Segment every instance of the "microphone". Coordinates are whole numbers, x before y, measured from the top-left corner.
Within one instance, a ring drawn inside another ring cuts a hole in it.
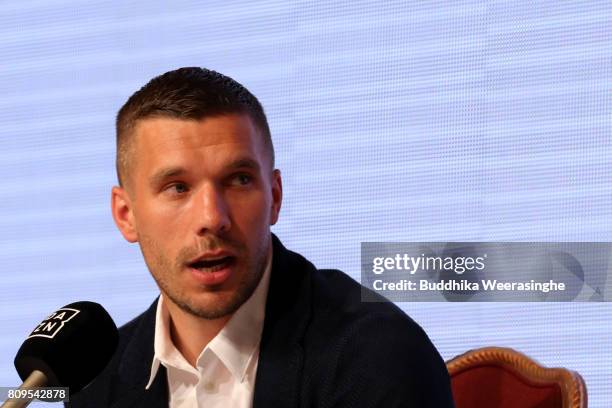
[[[106,366],[115,352],[118,341],[118,330],[111,317],[101,305],[93,302],[83,301],[69,304],[57,310],[42,321],[32,332],[24,342],[17,353],[14,363],[19,375],[24,382],[21,388],[50,387],[68,387],[71,394],[77,393],[94,379]],[[26,406],[30,401],[19,400],[23,405],[5,405],[19,402],[16,400],[7,402],[1,406]]]

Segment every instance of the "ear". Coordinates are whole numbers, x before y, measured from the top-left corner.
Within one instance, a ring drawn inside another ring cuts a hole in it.
[[[138,238],[134,219],[132,203],[128,194],[124,188],[116,186],[112,188],[111,207],[113,218],[118,228],[123,236],[127,241],[132,243],[137,242]]]
[[[270,221],[270,225],[274,225],[278,220],[282,202],[282,182],[280,170],[274,169],[272,177],[272,201]]]

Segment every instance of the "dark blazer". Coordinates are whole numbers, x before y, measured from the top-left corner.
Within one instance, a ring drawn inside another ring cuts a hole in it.
[[[285,407],[430,407],[440,408],[453,407],[449,378],[445,364],[425,333],[416,323],[390,302],[368,303],[361,301],[361,286],[345,274],[335,270],[318,270],[303,257],[285,248],[273,234],[273,262],[254,393],[254,408]],[[144,390],[150,374],[153,352],[156,300],[148,310],[121,328],[119,346],[113,358],[103,373],[86,388],[73,396],[67,406],[93,408],[168,407],[168,389],[165,369],[161,365],[151,389]]]

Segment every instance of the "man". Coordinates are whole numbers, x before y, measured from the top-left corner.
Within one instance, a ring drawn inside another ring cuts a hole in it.
[[[117,168],[120,186],[112,189],[112,215],[126,241],[138,242],[149,269],[162,294],[148,310],[121,328],[119,348],[109,366],[90,386],[72,397],[72,407],[451,407],[453,403],[445,364],[421,328],[391,303],[361,303],[361,286],[340,271],[318,270],[301,256],[286,249],[269,229],[278,220],[282,199],[281,173],[274,168],[274,153],[267,120],[259,101],[239,83],[219,73],[199,68],[182,68],[155,78],[128,99],[117,116]]]

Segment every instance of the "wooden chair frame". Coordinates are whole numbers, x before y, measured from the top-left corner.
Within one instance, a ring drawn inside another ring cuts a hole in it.
[[[543,367],[527,356],[511,348],[493,347],[486,347],[469,351],[450,360],[446,363],[449,374],[452,377],[470,368],[489,365],[499,366],[510,371],[536,385],[556,383],[560,386],[564,408],[587,408],[587,394],[585,382],[578,373],[564,368],[551,368]]]

